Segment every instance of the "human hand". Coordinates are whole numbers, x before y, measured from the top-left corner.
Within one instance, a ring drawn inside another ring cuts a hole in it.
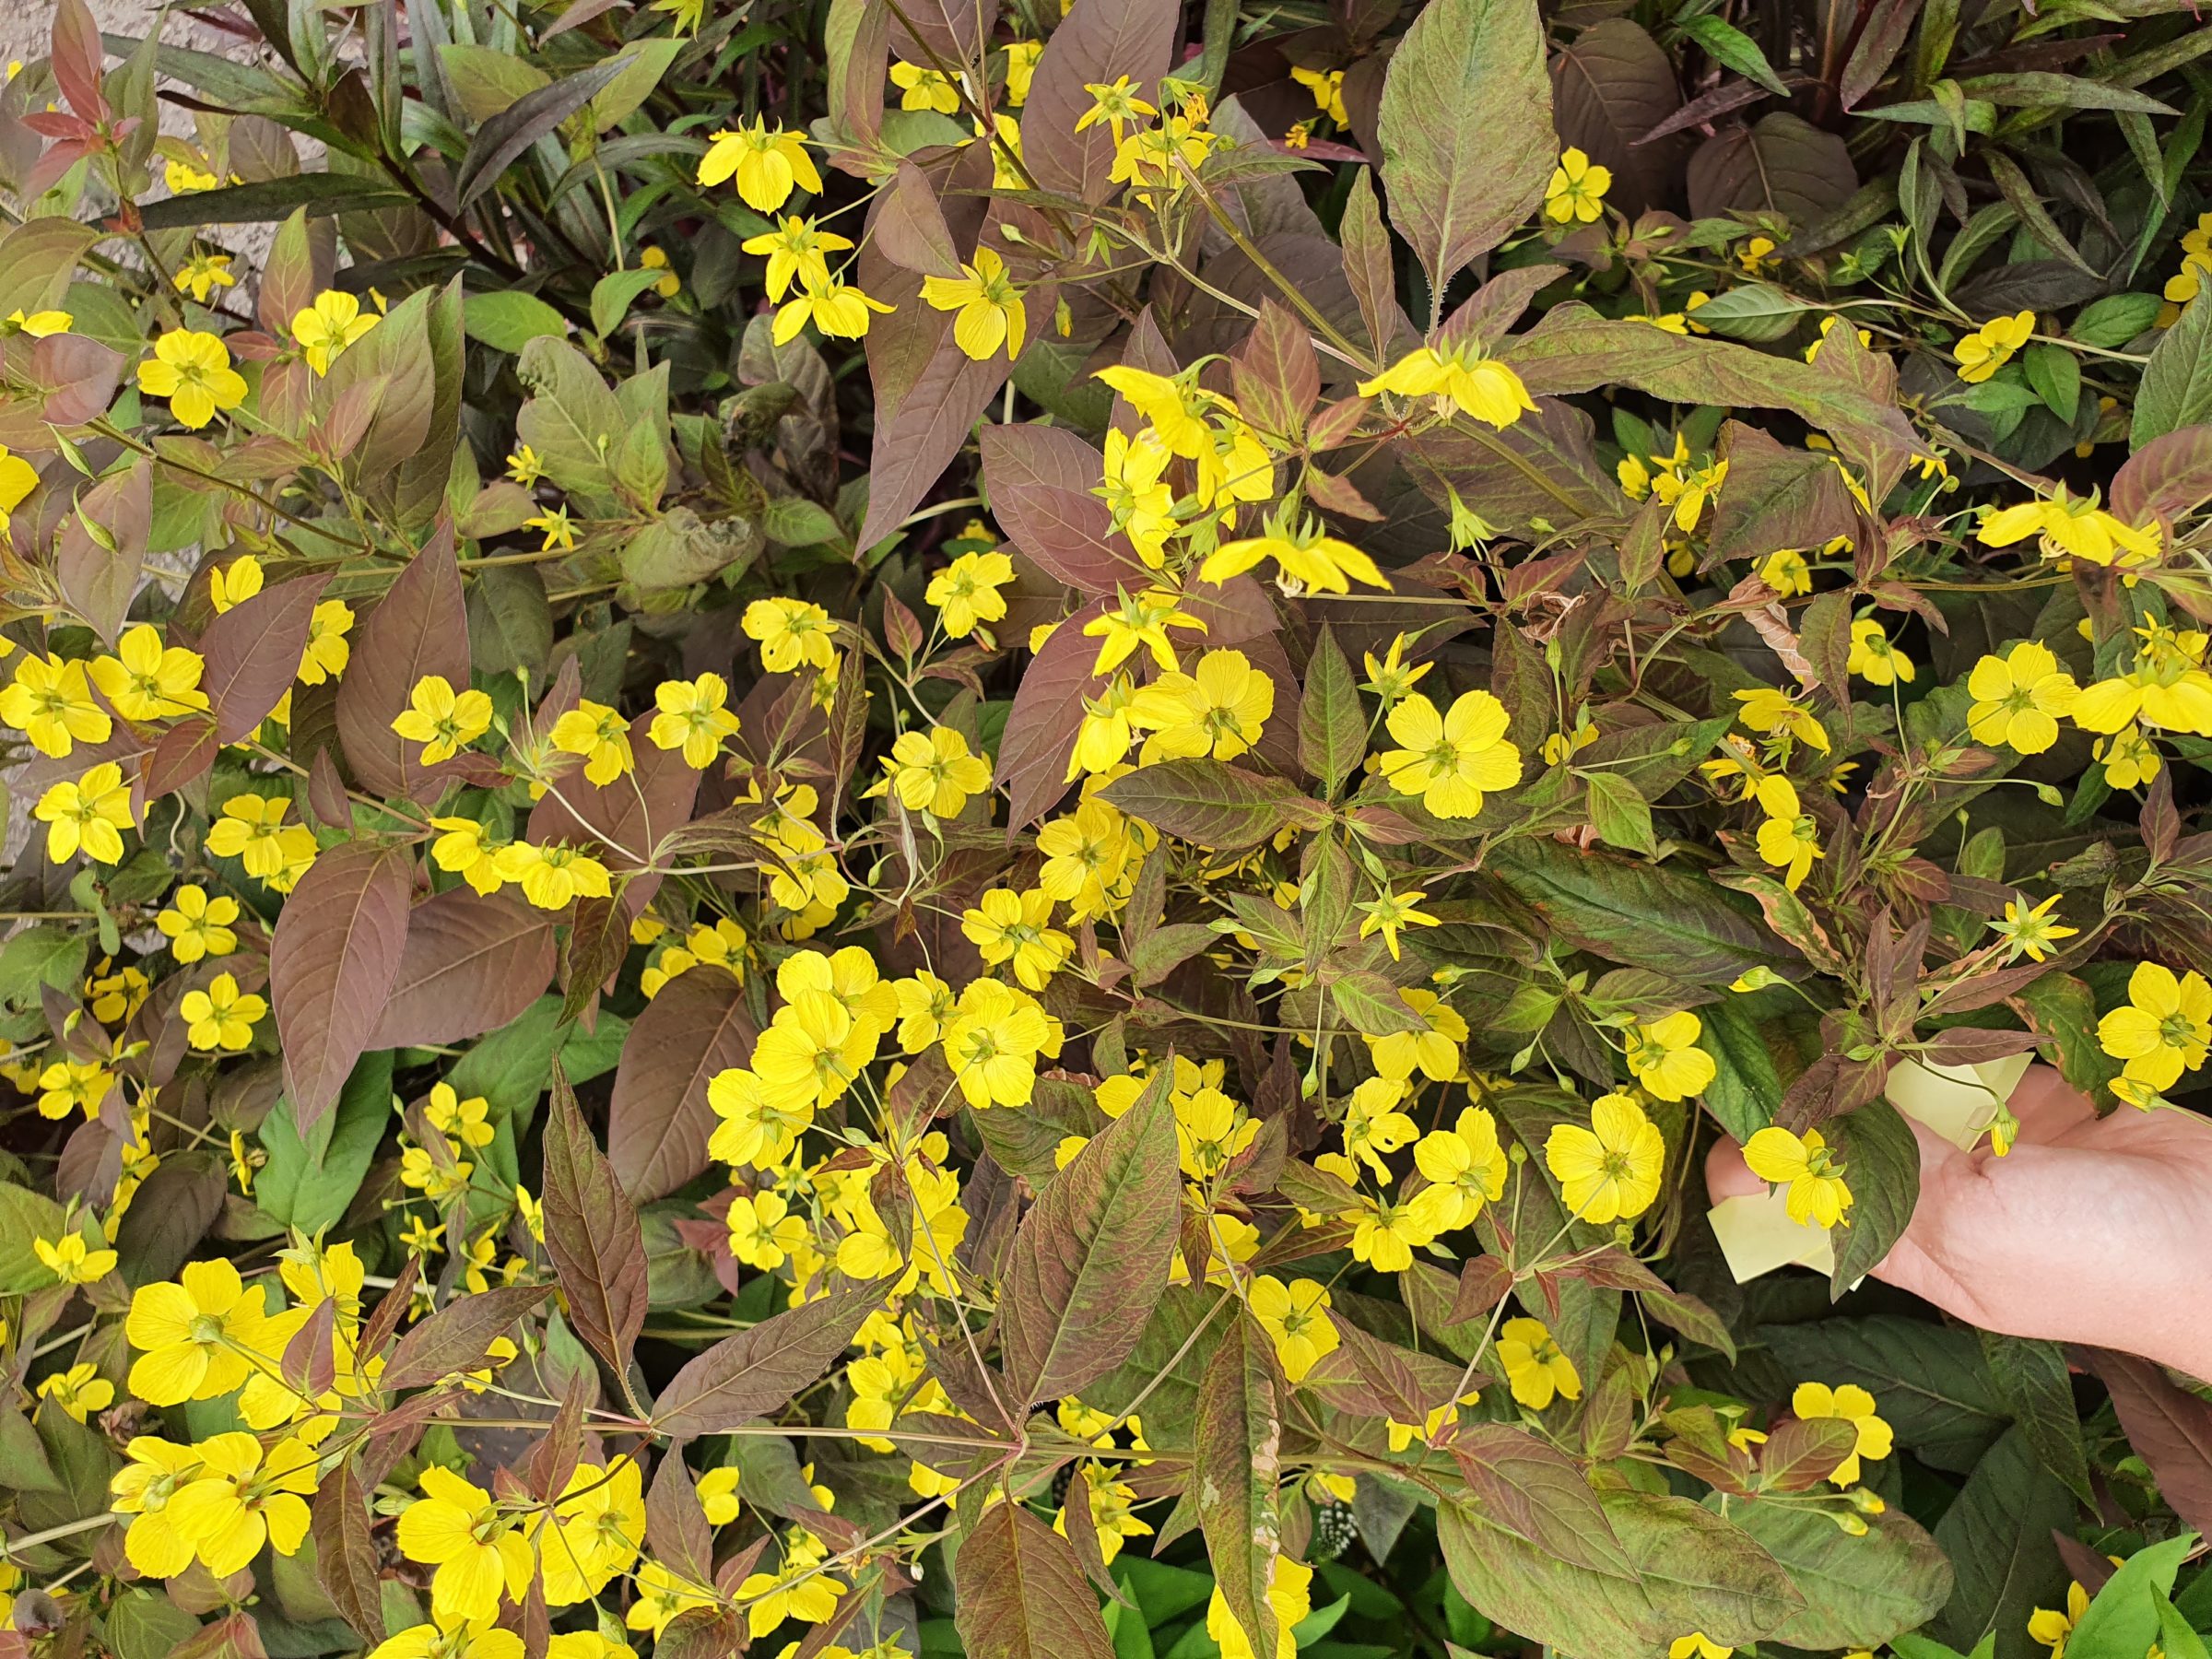
[[[2212,1377],[2212,1121],[2179,1111],[2123,1108],[2105,1119],[2052,1067],[2038,1064],[2026,1073],[2009,1103],[2021,1126],[2010,1154],[2000,1159],[1985,1144],[1968,1153],[1909,1118],[1922,1156],[1921,1194],[1911,1224],[1874,1275],[1969,1323],[2002,1334],[2090,1345],[2135,1353],[2201,1377]],[[1743,1162],[1737,1144],[1724,1135],[1707,1159],[1707,1183],[1713,1201],[1768,1190]]]

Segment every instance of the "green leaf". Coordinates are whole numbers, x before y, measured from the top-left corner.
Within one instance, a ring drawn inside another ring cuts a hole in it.
[[[1979,1333],[1987,1371],[2044,1466],[2088,1506],[2096,1503],[2080,1434],[2080,1427],[2065,1349],[2055,1343],[2002,1335],[1985,1331]]]
[[[1753,966],[1781,967],[1789,960],[1758,921],[1756,908],[1702,877],[1599,853],[1583,853],[1546,838],[1517,840],[1493,852],[1488,869],[1566,943],[1622,965],[1644,967],[1693,983],[1724,985]]]
[[[1963,1651],[1994,1635],[1996,1659],[2030,1659],[2041,1650],[2027,1633],[2027,1622],[2038,1605],[2061,1605],[2068,1576],[2052,1535],[2054,1528],[2071,1530],[2076,1506],[2065,1487],[2043,1469],[2025,1431],[2016,1424],[1983,1455],[1933,1535],[1951,1560],[1957,1582],[1952,1595],[1932,1625],[1930,1633]]]
[[[505,171],[524,152],[592,100],[629,65],[623,58],[609,58],[522,97],[512,106],[485,123],[471,139],[455,172],[453,186],[459,208],[464,211],[480,195],[495,187]]]
[[[2130,434],[2130,450],[2139,450],[2153,440],[2183,428],[2202,423],[2212,418],[2212,300],[2200,293],[2153,347],[2136,395]]]
[[[1610,845],[1655,857],[1656,853],[1650,806],[1632,783],[1617,772],[1584,772],[1590,821],[1599,837]]]
[[[1868,1533],[1856,1537],[1844,1534],[1827,1512],[1753,1500],[1730,1505],[1731,1518],[1783,1566],[1806,1606],[1772,1633],[1777,1642],[1804,1649],[1879,1648],[1894,1637],[1924,1622],[1943,1606],[1952,1589],[1953,1571],[1935,1540],[1916,1524],[1895,1511],[1867,1518]]]
[[[1327,622],[1317,632],[1309,663],[1299,713],[1300,759],[1308,771],[1322,782],[1324,794],[1333,798],[1365,755],[1368,726],[1351,666]]]
[[[516,372],[533,394],[517,414],[517,437],[536,452],[547,477],[564,489],[610,495],[615,488],[607,456],[624,424],[619,406],[599,373],[576,347],[554,336],[541,335],[526,342],[520,355]]]
[[[58,1241],[65,1228],[65,1213],[61,1206],[46,1196],[17,1184],[0,1184],[0,1294],[18,1293],[51,1287],[56,1282],[53,1275],[38,1258],[33,1245],[37,1238]]]
[[[1753,81],[1778,97],[1786,99],[1792,96],[1790,88],[1776,73],[1756,41],[1717,17],[1710,14],[1683,20],[1683,32],[1697,42],[1715,62]]]
[[[771,541],[783,547],[809,547],[837,541],[842,534],[837,520],[827,509],[800,496],[771,499],[762,520],[762,529]]]
[[[1715,1061],[1716,1074],[1702,1098],[1707,1110],[1739,1143],[1771,1123],[1773,1112],[1798,1068],[1795,1053],[1779,1022],[1796,994],[1784,987],[1764,992],[1736,994],[1697,1010],[1703,1026],[1700,1043]],[[1786,1075],[1777,1060],[1787,1054],[1791,1075]]]
[[[2089,1606],[2068,1638],[2067,1652],[2077,1659],[2139,1659],[2161,1635],[2162,1622],[2157,1598],[2171,1595],[2180,1567],[2196,1546],[2196,1536],[2186,1533],[2145,1547],[2129,1556],[2094,1596]]]
[[[273,1218],[312,1237],[342,1218],[362,1182],[393,1117],[393,1054],[386,1051],[368,1053],[357,1062],[340,1092],[337,1107],[301,1134],[289,1099],[282,1100],[262,1123],[259,1135],[268,1159],[256,1179],[254,1197],[259,1207]]]
[[[1164,1070],[1124,1113],[1100,1132],[1048,1186],[1017,1230],[1001,1298],[1001,1337],[1006,1374],[1018,1402],[1062,1398],[1121,1364],[1137,1341],[1146,1313],[1164,1288],[1181,1220],[1182,1187],[1176,1129]]]
[[[2041,341],[2030,343],[2021,356],[2029,382],[2054,416],[2071,426],[2077,412],[2081,382],[2079,362],[2073,352],[2061,346]]]
[[[1327,821],[1327,809],[1284,781],[1207,759],[1170,760],[1143,767],[1109,785],[1101,794],[1112,805],[1156,828],[1200,846],[1226,850],[1256,844],[1288,825],[1312,830]]]
[[[2067,331],[2070,337],[2087,346],[2109,349],[2122,347],[2153,326],[2164,303],[2161,295],[2130,292],[2106,296],[2088,304],[2077,315]]]
[[[1558,154],[1543,25],[1535,0],[1435,0],[1422,10],[1391,58],[1382,94],[1377,131],[1389,215],[1427,271],[1437,307],[1452,276],[1524,222],[1543,196]]]
[[[88,936],[41,924],[14,934],[0,948],[0,1001],[18,1007],[37,1006],[41,986],[62,991],[71,989],[82,979],[90,942]]]
[[[470,294],[465,301],[464,324],[468,336],[502,352],[520,353],[529,341],[539,336],[563,337],[568,324],[558,311],[534,294],[511,289]]]
[[[1912,1130],[1900,1113],[1887,1100],[1878,1100],[1839,1117],[1825,1126],[1845,1162],[1848,1184],[1853,1197],[1848,1227],[1836,1230],[1831,1293],[1838,1300],[1887,1256],[1910,1222],[1920,1194],[1920,1148]]]
[[[611,335],[623,320],[636,299],[667,276],[664,270],[642,267],[606,274],[594,284],[589,302],[594,329],[604,338]]]
[[[581,1084],[617,1066],[629,1029],[629,1022],[602,1010],[594,1031],[587,1035],[578,1026],[560,1022],[561,998],[549,995],[538,999],[524,1016],[478,1041],[454,1065],[448,1079],[461,1098],[484,1096],[495,1112],[503,1112],[517,1124],[518,1135],[547,1088],[556,1056],[571,1084]]]

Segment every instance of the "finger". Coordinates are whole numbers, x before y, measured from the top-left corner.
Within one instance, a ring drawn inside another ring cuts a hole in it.
[[[1708,1153],[1705,1167],[1706,1180],[1710,1197],[1715,1204],[1731,1197],[1758,1196],[1768,1191],[1767,1183],[1752,1171],[1743,1159],[1739,1143],[1724,1133]]]

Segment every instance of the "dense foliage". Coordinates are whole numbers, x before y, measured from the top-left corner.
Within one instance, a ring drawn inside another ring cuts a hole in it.
[[[2212,1403],[2146,1360],[1974,1331],[1868,1277],[1914,1212],[1918,1118],[1964,1147],[2009,1147],[2027,1061],[2145,1122],[2204,1104],[2212,1032],[2212,205],[2201,159],[2212,39],[2186,0],[1812,0],[1801,6],[1609,0],[836,0],[276,3],[215,12],[236,57],[100,34],[82,0],[60,0],[50,53],[0,89],[0,716],[17,834],[0,971],[8,1108],[0,1167],[0,1569],[16,1598],[0,1653],[478,1658],[770,1653],[795,1659],[1512,1653],[1722,1659],[1733,1648],[2201,1659],[2212,1620]],[[1724,1131],[1771,1193],[1708,1204],[1702,1159]]]

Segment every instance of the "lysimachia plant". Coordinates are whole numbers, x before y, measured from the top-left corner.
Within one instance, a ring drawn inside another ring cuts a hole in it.
[[[1496,0],[1206,6],[394,0],[215,13],[250,53],[102,35],[82,0],[59,0],[49,53],[0,88],[0,713],[11,825],[0,1014],[11,1106],[0,1154],[0,1653],[495,1659],[768,1653],[785,1659],[1358,1659],[1553,1649],[1574,1659],[1725,1659],[1733,1650],[2200,1659],[2212,1618],[2212,1403],[2146,1360],[1973,1331],[1873,1280],[1919,1196],[1910,1079],[1965,1088],[1964,1144],[2011,1147],[2010,1081],[2035,1058],[2112,1114],[2201,1107],[2212,1040],[2211,277],[2203,28],[2184,0],[1747,7]],[[1737,1140],[1803,1269],[1736,1282],[1700,1172],[1718,1135]]]

